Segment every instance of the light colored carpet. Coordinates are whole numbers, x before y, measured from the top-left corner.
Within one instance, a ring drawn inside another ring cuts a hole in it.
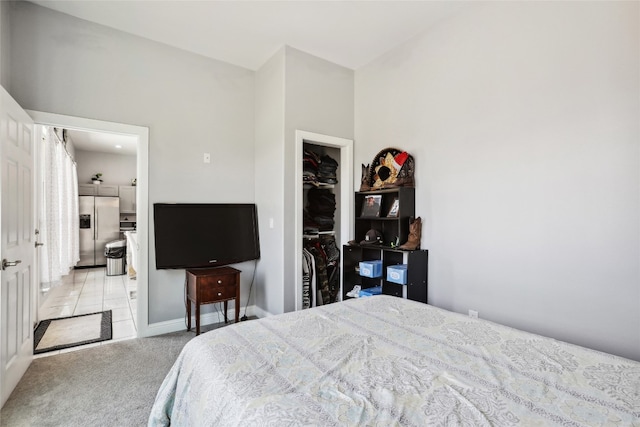
[[[195,337],[195,333],[185,331],[153,337],[128,340],[46,357],[35,359],[0,412],[0,425],[9,427],[36,426],[40,427],[69,426],[145,426],[156,394],[164,378],[186,342]]]

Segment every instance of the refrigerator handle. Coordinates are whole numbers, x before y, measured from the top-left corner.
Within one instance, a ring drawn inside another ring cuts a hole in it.
[[[99,211],[96,207],[95,211],[95,215],[94,234],[94,240],[97,240],[98,238],[98,220],[99,222],[98,213]]]

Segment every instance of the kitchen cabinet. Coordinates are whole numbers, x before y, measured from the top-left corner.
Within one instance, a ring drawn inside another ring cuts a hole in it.
[[[118,185],[100,184],[78,184],[78,192],[79,196],[83,196],[87,195],[92,196],[103,196],[118,197]]]
[[[118,186],[114,185],[99,184],[94,186],[98,187],[97,193],[98,192],[97,196],[107,196],[118,197],[119,193],[118,188]]]
[[[120,213],[136,213],[136,186],[119,186],[120,208]]]
[[[97,185],[91,184],[79,184],[78,187],[78,192],[79,196],[96,196],[97,194]]]

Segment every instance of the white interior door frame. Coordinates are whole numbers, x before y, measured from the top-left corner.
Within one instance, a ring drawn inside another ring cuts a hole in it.
[[[340,157],[338,161],[340,172],[339,178],[340,188],[340,228],[339,232],[340,240],[336,242],[339,248],[346,244],[353,229],[353,206],[351,202],[353,193],[353,140],[299,130],[295,130],[295,137],[295,235],[295,271],[299,278],[302,278],[303,203],[303,144],[306,142],[321,146],[336,148],[340,150]],[[296,280],[295,293],[295,309],[299,311],[302,307],[302,290]],[[341,276],[340,298],[342,294],[342,274]]]
[[[139,271],[137,271],[137,319],[136,324],[138,337],[144,337],[149,335],[148,309],[148,236],[149,231],[148,192],[149,133],[149,129],[145,127],[56,114],[37,111],[27,110],[27,112],[32,118],[36,124],[85,131],[96,131],[137,137],[137,168],[136,175],[137,183],[136,200],[137,212],[136,216],[137,224],[137,232],[139,248]]]

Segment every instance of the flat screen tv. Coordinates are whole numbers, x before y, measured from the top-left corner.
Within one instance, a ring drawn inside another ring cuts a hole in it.
[[[154,226],[156,269],[181,269],[214,267],[258,259],[260,254],[256,204],[238,204],[154,203]]]

